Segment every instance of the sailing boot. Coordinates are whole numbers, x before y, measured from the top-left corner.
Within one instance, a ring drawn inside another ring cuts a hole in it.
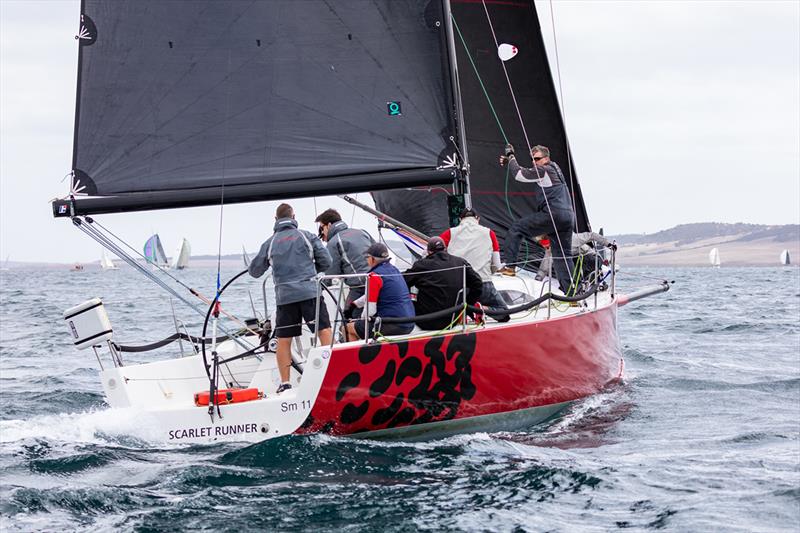
[[[497,271],[498,273],[507,276],[516,276],[516,271],[515,267],[511,266],[506,266]]]

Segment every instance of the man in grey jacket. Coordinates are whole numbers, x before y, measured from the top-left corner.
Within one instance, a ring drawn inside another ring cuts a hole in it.
[[[375,241],[367,231],[348,227],[346,223],[342,221],[340,214],[334,209],[327,209],[316,218],[315,222],[319,224],[319,237],[327,243],[327,249],[332,259],[331,266],[326,270],[326,275],[333,275],[367,273],[370,269],[366,259],[366,251]],[[354,318],[360,315],[360,309],[351,304],[365,293],[364,285],[365,279],[361,277],[345,278],[345,282],[349,289],[344,308],[344,319]]]
[[[258,278],[271,267],[274,281],[276,298],[276,335],[278,342],[276,357],[282,383],[275,392],[280,393],[292,387],[289,381],[291,362],[291,339],[300,335],[303,320],[313,332],[317,326],[321,344],[331,344],[331,325],[324,302],[319,302],[319,324],[315,324],[317,300],[316,275],[328,269],[331,264],[330,255],[318,237],[307,231],[299,229],[291,206],[284,203],[277,208],[273,235],[263,243],[257,255],[249,265],[250,276]]]
[[[500,272],[506,275],[514,276],[521,241],[526,237],[531,238],[549,236],[552,244],[555,274],[563,293],[568,294],[571,289],[574,265],[570,253],[571,240],[574,227],[574,211],[564,176],[559,166],[551,160],[549,148],[539,145],[532,147],[530,152],[535,166],[528,168],[523,167],[516,161],[513,145],[507,144],[504,156],[500,156],[500,166],[508,164],[510,173],[516,181],[533,184],[536,195],[536,211],[524,216],[513,223],[507,234],[505,244],[505,259],[508,266]]]

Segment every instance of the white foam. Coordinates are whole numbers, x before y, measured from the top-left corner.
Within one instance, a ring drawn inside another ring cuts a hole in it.
[[[117,409],[109,408],[88,412],[38,416],[28,419],[0,421],[0,443],[7,443],[31,439],[41,439],[74,442],[108,444],[106,437],[122,436],[133,437],[148,442],[159,442],[156,426],[146,413],[133,409]]]

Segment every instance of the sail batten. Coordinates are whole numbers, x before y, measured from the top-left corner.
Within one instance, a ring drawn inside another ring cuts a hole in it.
[[[224,186],[226,201],[232,188],[265,188],[255,200],[337,192],[354,192],[441,182],[441,173],[434,173],[455,150],[452,139],[457,135],[443,2],[423,0],[356,0],[344,2],[277,0],[250,2],[127,0],[83,0],[73,162],[73,193],[90,197],[76,199],[77,213],[143,210],[151,197],[170,207],[216,204]],[[407,178],[367,186],[347,184],[347,176],[379,178],[412,170]],[[344,178],[346,187],[313,185],[318,190],[309,192],[309,183],[325,180],[339,182]],[[235,201],[248,201],[243,194]]]

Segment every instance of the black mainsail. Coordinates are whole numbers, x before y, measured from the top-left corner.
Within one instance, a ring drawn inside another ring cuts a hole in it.
[[[493,36],[490,20],[499,44],[509,44],[517,48],[518,54],[505,64],[531,145],[541,144],[550,147],[552,159],[562,167],[574,200],[578,231],[588,231],[590,225],[571,155],[534,1],[452,0],[453,21],[456,33],[455,41],[470,167],[469,177],[472,205],[481,215],[483,223],[496,231],[502,241],[512,222],[534,210],[534,192],[530,185],[517,182],[497,162],[507,140],[515,145],[521,163],[531,165],[525,144],[525,138]],[[437,234],[448,227],[447,195],[449,191],[440,188],[427,190],[401,190],[373,193],[378,209],[429,235]],[[408,205],[415,205],[415,211],[409,212]]]
[[[456,151],[455,102],[443,2],[422,0],[353,0],[345,2],[314,0],[229,1],[83,0],[82,9],[73,162],[72,198],[53,203],[54,215],[63,216],[219,204],[263,200],[452,183],[458,172],[445,159]]]

